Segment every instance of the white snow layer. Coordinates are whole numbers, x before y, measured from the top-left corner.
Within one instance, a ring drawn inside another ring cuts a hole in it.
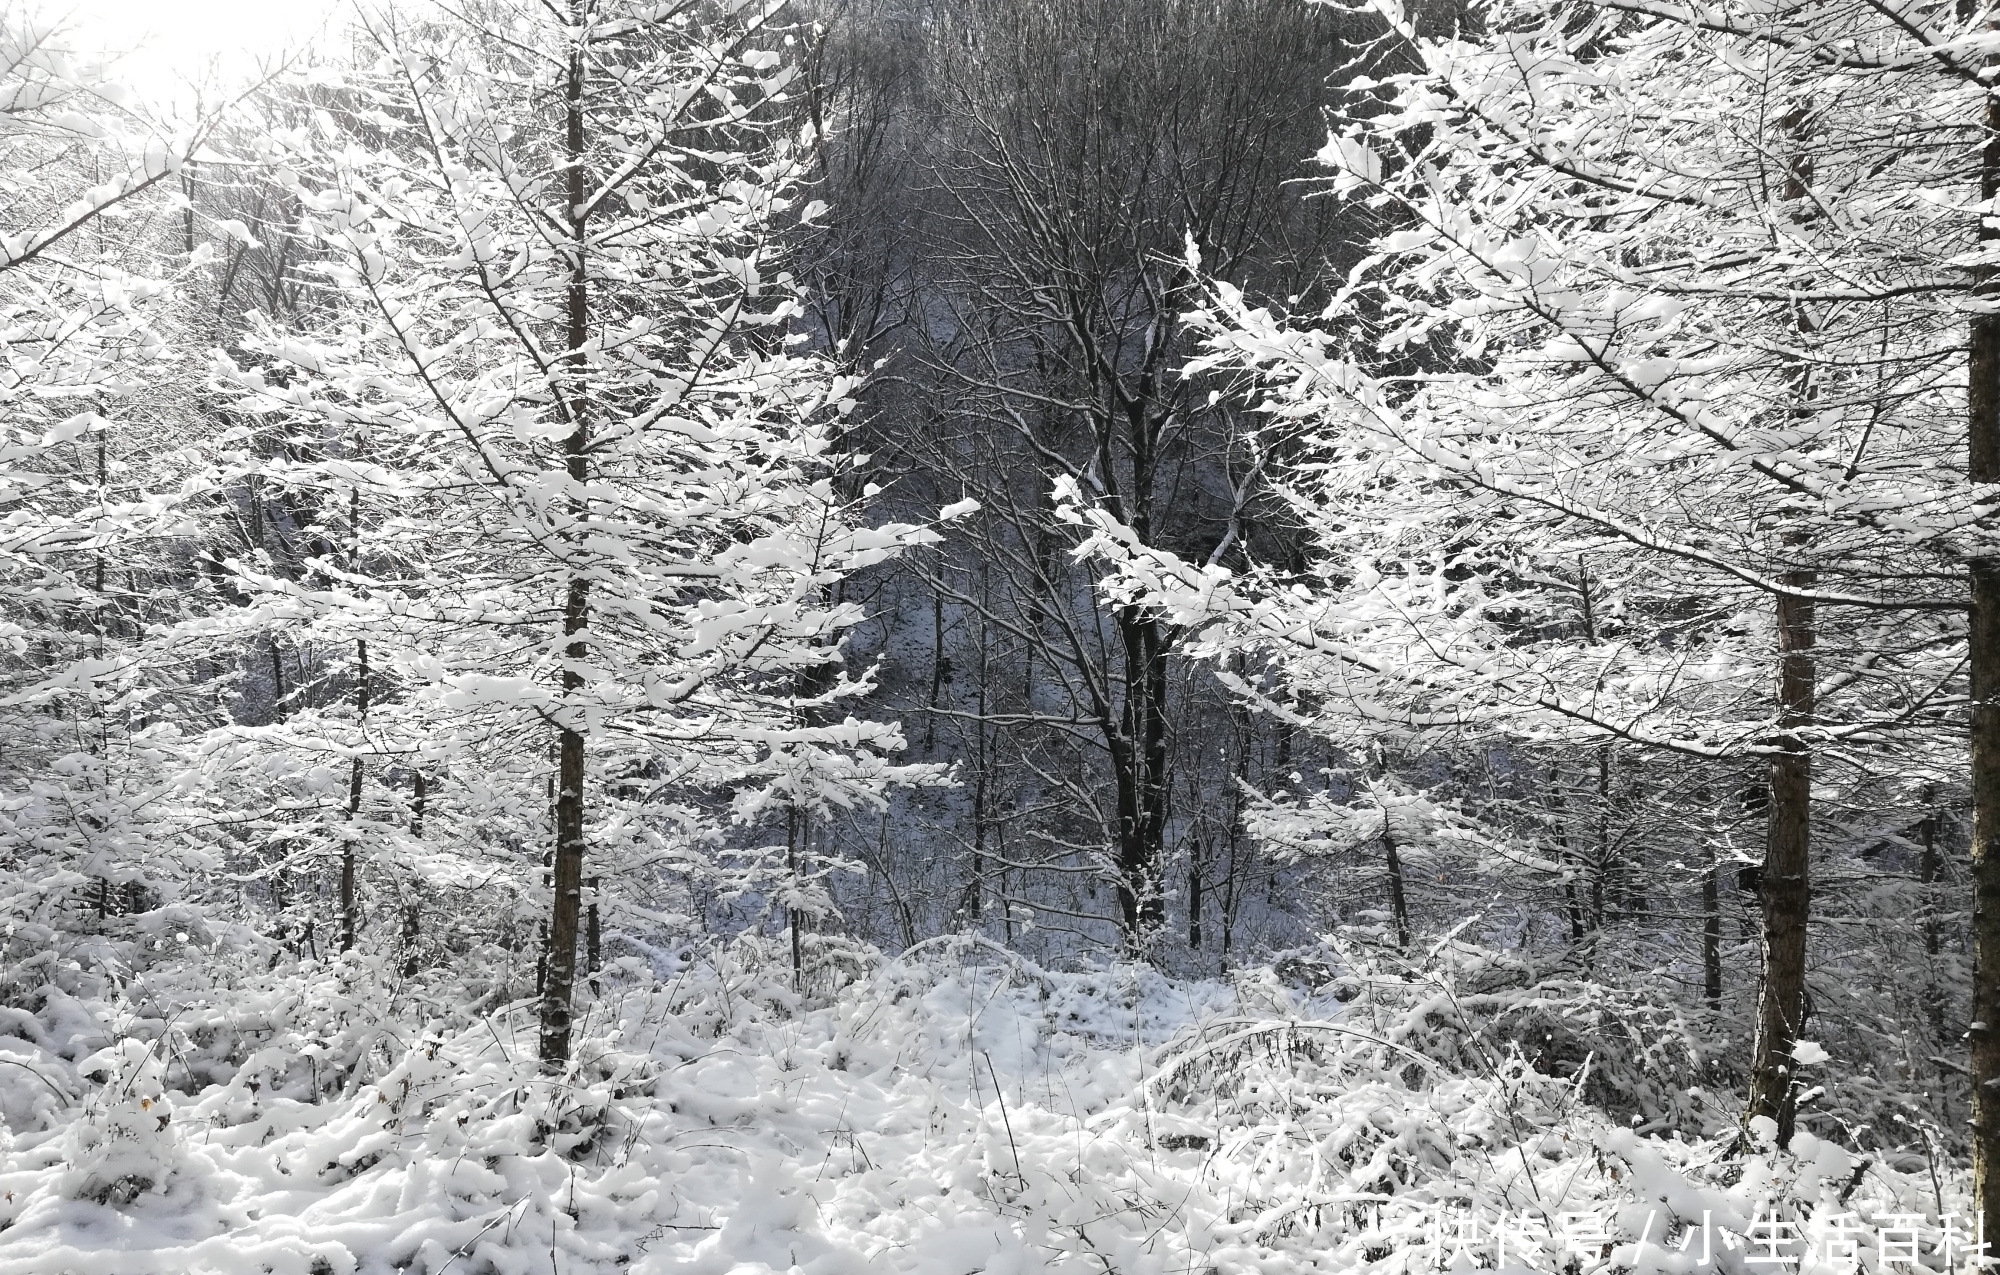
[[[1674,1251],[1704,1219],[1739,1236],[1774,1202],[1802,1222],[1799,1246],[1839,1213],[1941,1212],[1947,1198],[1803,1133],[1790,1153],[1724,1158],[1718,1143],[1641,1137],[1581,1103],[1574,1086],[1497,1055],[1490,1066],[1448,1068],[1423,1056],[1423,1025],[1449,998],[1418,996],[1399,1013],[1289,991],[1266,971],[1228,983],[1176,984],[1145,968],[1060,976],[976,950],[857,962],[846,985],[800,1002],[782,961],[748,943],[664,981],[629,979],[594,1007],[573,1072],[557,1080],[539,1073],[527,1007],[413,1038],[361,1011],[362,962],[328,972],[293,1004],[192,1006],[122,1038],[53,998],[35,1014],[0,1018],[0,1083],[9,1125],[0,1135],[0,1275],[148,1275],[152,1272],[729,1275],[1011,1275],[1039,1271],[1125,1275],[1506,1267],[1562,1270],[1558,1214],[1590,1211],[1606,1232],[1574,1269],[1695,1272],[1694,1254]],[[1500,1253],[1458,1227],[1457,1252],[1421,1228],[1432,1217],[1520,1215],[1545,1236]],[[1743,1252],[1725,1249],[1715,1269],[1744,1273]]]

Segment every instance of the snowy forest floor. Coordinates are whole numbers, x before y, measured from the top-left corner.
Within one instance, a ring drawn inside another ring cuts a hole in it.
[[[1566,1076],[1536,1071],[1463,982],[1287,981],[1267,967],[1226,982],[1175,982],[1141,966],[1063,975],[963,941],[943,940],[898,958],[838,947],[801,998],[780,950],[747,939],[659,976],[624,969],[592,1009],[575,1069],[559,1081],[537,1071],[529,1008],[432,1018],[367,959],[261,975],[232,996],[162,1000],[159,990],[94,1005],[45,987],[32,1010],[0,1010],[0,1275],[122,1275],[190,1271],[291,1275],[642,1272],[648,1275],[1091,1272],[1097,1275],[1466,1269],[1744,1273],[1766,1218],[1795,1228],[1763,1236],[1811,1270],[1882,1270],[1895,1221],[1923,1232],[1916,1264],[1941,1270],[1963,1262],[1948,1241],[1958,1181],[1925,1157],[1853,1153],[1804,1133],[1785,1154],[1736,1143],[1726,1102],[1680,1087],[1669,1094],[1672,1119],[1608,1111],[1589,1098],[1620,1056],[1606,1018],[1570,1024],[1596,1043]],[[1559,1026],[1566,1009],[1515,1001],[1511,1023]]]

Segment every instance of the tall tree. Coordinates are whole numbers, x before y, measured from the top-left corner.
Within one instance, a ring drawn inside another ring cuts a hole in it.
[[[10,926],[43,936],[59,913],[73,908],[101,929],[109,916],[149,910],[181,875],[167,864],[186,848],[174,817],[188,808],[175,794],[188,739],[215,725],[216,645],[178,625],[202,617],[210,598],[193,584],[188,561],[213,510],[196,444],[207,431],[198,411],[199,362],[187,360],[183,284],[211,258],[212,246],[179,242],[179,176],[216,127],[213,115],[174,125],[143,110],[99,61],[82,55],[60,25],[9,8],[0,27],[0,398],[7,420],[0,432],[0,760],[0,861]]]
[[[560,1069],[569,1059],[585,881],[618,845],[636,845],[657,862],[729,815],[751,824],[778,810],[867,799],[895,774],[880,754],[901,746],[895,726],[836,719],[830,708],[868,683],[841,668],[840,635],[861,613],[827,596],[841,576],[933,534],[904,524],[857,527],[836,490],[837,470],[859,462],[834,446],[852,383],[787,335],[800,312],[774,238],[789,217],[800,151],[780,126],[787,81],[778,8],[578,0],[564,9],[504,4],[432,25],[381,12],[363,21],[369,62],[332,92],[316,84],[316,135],[296,135],[277,179],[305,210],[319,275],[341,300],[319,321],[265,326],[235,377],[246,404],[320,433],[322,456],[274,475],[295,487],[353,493],[355,557],[331,551],[308,583],[242,568],[250,587],[367,654],[368,714],[339,746],[493,783],[546,731],[550,818],[540,1027],[543,1064]]]
[[[981,871],[953,893],[979,899],[1003,873],[1015,873],[1017,902],[1111,929],[1128,952],[1148,950],[1168,924],[1169,862],[1193,840],[1173,808],[1177,786],[1226,802],[1231,772],[1194,729],[1180,745],[1176,728],[1225,703],[1204,674],[1188,680],[1169,632],[1142,609],[1105,606],[1044,499],[1049,479],[1064,473],[1154,541],[1229,553],[1239,502],[1226,449],[1228,411],[1179,370],[1192,349],[1181,319],[1193,296],[1179,246],[1192,234],[1219,267],[1283,295],[1306,289],[1337,252],[1335,215],[1286,189],[1316,143],[1319,85],[1347,53],[1340,14],[1283,0],[977,3],[914,18],[894,3],[839,8],[827,65],[827,112],[851,128],[831,138],[828,186],[841,231],[816,279],[831,329],[891,358],[896,377],[871,399],[869,419],[919,490],[940,501],[971,495],[985,510],[906,586],[934,649],[917,696],[930,720],[981,758],[978,800],[947,826]]]
[[[1768,838],[1759,876],[1765,962],[1748,1108],[1788,1141],[1798,1093],[1791,1054],[1810,1010],[1805,980],[1814,787],[1859,782],[1944,746],[1961,667],[1962,555],[1980,553],[1961,458],[1959,328],[1979,172],[1929,136],[1984,143],[1950,37],[1917,36],[1890,16],[1831,3],[1770,13],[1529,1],[1475,6],[1459,33],[1424,37],[1384,5],[1383,28],[1418,64],[1351,95],[1324,153],[1333,192],[1377,208],[1384,222],[1367,263],[1328,311],[1297,330],[1217,286],[1217,357],[1268,370],[1270,430],[1311,462],[1288,479],[1294,508],[1322,532],[1318,588],[1268,574],[1236,581],[1167,559],[1095,512],[1108,553],[1141,566],[1129,581],[1170,614],[1229,615],[1240,630],[1322,660],[1366,708],[1414,721],[1485,724],[1523,741],[1616,739],[1693,758],[1762,760]],[[1576,624],[1579,595],[1616,624]]]

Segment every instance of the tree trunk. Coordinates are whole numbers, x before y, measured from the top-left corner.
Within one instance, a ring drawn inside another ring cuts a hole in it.
[[[1564,867],[1562,882],[1564,909],[1568,918],[1571,946],[1580,950],[1587,932],[1583,901],[1578,886],[1578,877],[1585,867],[1584,861],[1572,846],[1560,769],[1552,764],[1548,773],[1548,790],[1551,794],[1551,804],[1555,812],[1554,834]]]
[[[2000,1221],[2000,559],[1983,553],[1970,561],[1971,608],[1968,655],[1972,701],[1970,753],[1971,836],[1970,865],[1974,891],[1973,916],[1974,980],[1968,1035],[1973,1129],[1973,1204],[1976,1216]],[[1975,484],[2000,484],[2000,315],[1982,313],[1971,320],[1968,377],[1968,478]],[[1990,204],[2000,192],[2000,99],[1988,94],[1984,116],[1986,140],[1981,159],[1981,198]],[[1983,268],[1975,278],[1975,293],[1991,305],[1995,272]],[[1982,216],[1979,238],[1988,246],[2000,235],[1991,215]]]
[[[1221,921],[1219,972],[1226,975],[1233,944],[1237,902],[1239,897],[1238,880],[1241,847],[1245,832],[1243,824],[1244,790],[1250,768],[1250,754],[1256,735],[1256,727],[1247,707],[1238,702],[1231,707],[1231,744],[1235,753],[1229,797],[1227,867],[1223,877],[1220,903]],[[1245,670],[1241,655],[1232,658],[1232,671],[1241,678]]]
[[[540,1005],[540,1060],[546,1070],[561,1071],[569,1059],[584,857],[585,738],[576,724],[559,727],[551,910],[546,952],[546,977]],[[568,413],[571,430],[565,441],[567,475],[572,486],[571,504],[579,523],[588,516],[584,496],[588,434],[585,380],[589,318],[584,112],[585,62],[580,44],[569,55],[565,88],[569,265],[566,346],[570,382],[557,397]],[[579,636],[589,623],[588,583],[579,565],[571,562],[563,609],[564,634],[573,638],[566,646],[562,685],[567,700],[584,686],[581,668],[588,646]],[[571,18],[580,42],[586,16],[581,0],[571,0]],[[564,546],[572,553],[581,552],[581,527]],[[582,721],[572,702],[566,722]]]
[[[1190,949],[1198,951],[1202,945],[1203,874],[1205,867],[1205,855],[1199,852],[1199,843],[1197,843],[1197,853],[1192,856],[1188,872],[1188,945]]]
[[[1703,934],[1702,948],[1705,997],[1712,1011],[1719,1011],[1722,994],[1721,940],[1720,867],[1711,848],[1709,866],[1702,879]]]
[[[586,969],[591,976],[590,983],[592,994],[600,991],[597,975],[602,965],[602,939],[600,906],[598,897],[599,877],[593,876],[586,881],[590,894],[586,918]]]
[[[1399,949],[1407,950],[1410,945],[1410,931],[1406,899],[1404,873],[1397,844],[1388,827],[1387,815],[1382,836],[1394,920],[1396,927]]]
[[[1166,808],[1166,727],[1167,655],[1158,624],[1135,607],[1121,608],[1117,620],[1124,653],[1124,699],[1120,727],[1122,747],[1112,748],[1113,765],[1119,770],[1117,785],[1119,824],[1118,889],[1121,923],[1128,952],[1143,953],[1166,924],[1162,871]]]
[[[1394,835],[1390,811],[1386,803],[1382,809],[1383,822],[1380,838],[1383,849],[1393,919],[1396,928],[1398,949],[1407,951],[1411,942],[1406,897],[1405,876],[1398,844]],[[1386,785],[1388,772],[1387,755],[1377,758],[1377,779]]]
[[[945,643],[944,597],[941,587],[932,592],[933,658],[927,707],[930,711],[925,714],[923,756],[927,759],[935,755],[935,731],[943,689],[948,672],[949,660]]]
[[[803,957],[800,919],[796,901],[802,889],[799,868],[800,815],[797,806],[787,809],[787,868],[792,901],[787,906],[787,929],[789,937],[793,987],[795,993],[803,995]]]
[[[977,670],[976,715],[972,723],[977,735],[973,759],[975,769],[972,796],[972,837],[970,878],[966,888],[966,904],[970,920],[977,926],[983,919],[984,890],[986,871],[986,853],[989,773],[992,759],[989,754],[987,718],[988,706],[988,676],[985,623],[983,618],[987,592],[982,572],[981,594],[982,612],[978,639],[979,663]],[[1004,919],[1008,912],[1003,886],[1000,904]]]
[[[1924,1002],[1933,1045],[1941,1051],[1948,1050],[1950,1039],[1945,1009],[1946,999],[1938,965],[1942,950],[1942,932],[1937,885],[1942,875],[1942,856],[1937,845],[1939,822],[1934,786],[1926,785],[1924,795],[1928,809],[1917,830],[1922,846],[1919,873],[1922,895],[1923,937],[1927,968]],[[1941,1074],[1940,1081],[1949,1081],[1950,1076]]]
[[[355,843],[355,826],[362,800],[364,772],[362,757],[357,754],[351,761],[350,779],[341,857],[340,901],[342,922],[340,948],[343,953],[353,948],[358,932],[357,857]],[[359,727],[364,730],[369,709],[369,669],[366,640],[357,640],[357,678],[356,701]]]
[[[418,882],[412,881],[410,896],[404,902],[403,951],[402,973],[406,979],[414,978],[421,969],[418,949],[421,933],[421,907]],[[412,839],[421,840],[423,836],[427,802],[427,781],[423,771],[417,768],[412,775],[412,796],[409,829]]]
[[[546,943],[546,965],[541,1008],[541,1062],[552,1070],[559,1069],[569,1058],[572,998],[575,980],[583,875],[585,739],[579,731],[566,728],[560,730],[551,910]],[[565,689],[575,689],[570,683],[574,674],[564,673]]]
[[[282,725],[286,720],[287,710],[285,705],[286,691],[282,659],[276,636],[272,634],[267,637],[269,660],[273,681],[273,710],[274,720]]]
[[[1812,723],[1816,712],[1815,607],[1810,598],[1786,592],[1777,599],[1780,665],[1778,753],[1771,758],[1766,854],[1760,877],[1764,967],[1746,1118],[1764,1116],[1776,1121],[1778,1146],[1788,1145],[1796,1119],[1796,1090],[1792,1083],[1792,1053],[1806,1016],[1805,958],[1808,911],[1811,798],[1811,755],[1798,732]],[[1815,572],[1799,570],[1786,573],[1785,584],[1804,589],[1816,583]]]
[[[1584,953],[1584,969],[1593,968],[1605,923],[1605,879],[1609,864],[1609,809],[1611,745],[1602,741],[1596,747],[1597,775],[1595,814],[1596,823],[1594,844],[1589,863],[1590,873],[1587,916],[1580,928],[1573,923],[1573,931],[1580,929],[1579,939],[1586,938],[1590,941]],[[1587,562],[1579,556],[1579,585],[1581,619],[1585,640],[1594,646],[1599,639]]]

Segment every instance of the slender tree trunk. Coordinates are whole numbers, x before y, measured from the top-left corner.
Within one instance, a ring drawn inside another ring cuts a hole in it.
[[[558,734],[552,897],[547,944],[547,971],[540,1009],[540,1059],[546,1069],[559,1072],[569,1060],[585,846],[585,738],[573,703]],[[571,430],[564,443],[574,514],[580,523],[588,514],[583,492],[587,476],[588,423],[586,373],[589,309],[584,113],[585,61],[581,43],[586,19],[582,0],[572,0],[570,11],[576,44],[569,54],[565,88],[567,208],[569,269],[566,342],[569,382],[557,397],[567,404]],[[572,639],[566,646],[562,685],[566,700],[584,687],[581,666],[588,652],[582,635],[589,620],[588,582],[579,565],[570,563],[563,610],[564,633]],[[581,527],[565,546],[572,552],[581,552]]]
[[[978,637],[979,665],[977,670],[976,713],[973,723],[976,734],[973,762],[975,768],[972,796],[972,837],[971,870],[965,896],[969,918],[976,925],[982,921],[986,870],[985,848],[988,831],[988,789],[991,760],[986,719],[989,701],[986,650],[986,628],[983,617],[988,594],[982,573],[981,599],[982,611]],[[1004,919],[1008,909],[1003,897],[1000,901]]]
[[[1393,918],[1396,927],[1398,948],[1407,951],[1411,940],[1406,898],[1405,875],[1388,805],[1384,805],[1382,811],[1383,821],[1380,839],[1383,849]],[[1382,755],[1377,758],[1377,779],[1385,782],[1388,774],[1387,755]]]
[[[1984,552],[1970,560],[1971,609],[1968,653],[1972,701],[1970,763],[1974,976],[1968,1035],[1973,1137],[1973,1203],[1978,1215],[2000,1228],[2000,559]],[[2000,484],[2000,314],[1978,314],[1971,320],[1968,399],[1969,480],[1975,484]],[[2000,192],[2000,98],[1988,92],[1984,114],[1986,139],[1981,158],[1981,197],[1990,205]],[[1992,305],[1995,291],[1994,271],[1982,268],[1974,279],[1976,294]],[[1982,217],[1979,239],[1988,247],[2000,234],[1992,214]]]
[[[600,905],[598,896],[599,878],[593,875],[586,882],[589,892],[586,920],[586,968],[591,977],[590,985],[593,995],[600,991],[598,976],[602,963],[602,938]]]
[[[281,724],[285,722],[287,715],[287,710],[285,705],[286,689],[281,655],[276,636],[272,634],[267,637],[270,668],[272,673],[274,693],[273,708],[275,720]]]
[[[799,857],[800,817],[798,808],[794,806],[787,809],[787,867],[793,903],[787,905],[787,921],[794,993],[803,994],[803,955],[799,913],[795,902],[802,887],[799,872]]]
[[[924,742],[923,755],[927,758],[935,756],[935,728],[949,661],[945,643],[944,599],[942,587],[932,589],[932,622],[934,647],[928,701],[929,712],[925,713]]]
[[[1787,592],[1777,599],[1780,666],[1778,752],[1771,758],[1766,854],[1760,877],[1764,966],[1746,1117],[1767,1117],[1776,1122],[1778,1146],[1788,1145],[1797,1118],[1792,1053],[1806,1016],[1806,931],[1809,909],[1809,862],[1811,802],[1811,754],[1798,732],[1812,724],[1816,713],[1815,608],[1810,598]],[[1816,583],[1816,572],[1798,570],[1786,573],[1784,583],[1804,590]]]
[[[359,927],[357,881],[356,822],[359,815],[363,790],[364,768],[361,755],[351,758],[349,790],[341,850],[340,881],[341,930],[340,949],[344,953],[354,947]],[[356,698],[359,727],[364,730],[369,709],[369,668],[366,640],[357,640],[357,677]]]
[[[1593,858],[1595,864],[1592,887],[1592,930],[1602,934],[1606,925],[1606,896],[1616,890],[1618,865],[1611,834],[1611,812],[1612,772],[1615,759],[1615,745],[1607,740],[1597,744],[1597,768],[1598,774]]]
[[[1411,939],[1406,899],[1404,873],[1397,842],[1389,829],[1389,823],[1385,813],[1384,831],[1381,839],[1384,847],[1392,907],[1399,948],[1405,950],[1409,948]]]
[[[1711,847],[1709,865],[1702,878],[1703,931],[1702,946],[1705,998],[1713,1011],[1719,1011],[1722,994],[1721,937],[1720,866]]]
[[[345,952],[353,949],[359,929],[359,906],[357,884],[356,824],[362,802],[364,775],[363,759],[358,750],[351,763],[345,826],[342,839],[340,888],[341,924],[340,951]],[[356,639],[356,703],[358,744],[364,743],[370,703],[370,672],[366,639]],[[358,573],[360,568],[359,485],[350,488],[349,517],[349,570]]]
[[[1120,725],[1123,747],[1111,750],[1114,765],[1118,770],[1119,849],[1118,888],[1121,922],[1128,951],[1143,953],[1166,923],[1162,870],[1166,811],[1166,724],[1167,656],[1158,624],[1135,607],[1124,607],[1116,618],[1124,652],[1124,700]]]
[[[1583,902],[1578,886],[1578,876],[1586,867],[1572,845],[1559,768],[1552,765],[1547,776],[1552,805],[1555,811],[1555,839],[1565,867],[1562,885],[1565,912],[1568,916],[1571,946],[1580,948],[1587,934]]]
[[[1202,947],[1203,931],[1202,920],[1205,853],[1200,850],[1201,843],[1196,841],[1196,851],[1191,857],[1187,880],[1188,902],[1188,947],[1197,951]]]
[[[1940,817],[1932,804],[1917,829],[1922,846],[1919,875],[1922,892],[1923,939],[1927,962],[1927,975],[1924,996],[1925,1008],[1933,1045],[1941,1051],[1948,1048],[1950,1041],[1945,1009],[1946,999],[1938,965],[1942,950],[1942,932],[1937,885],[1942,875],[1942,856],[1936,843]],[[1926,785],[1924,794],[1927,805],[1935,800],[1934,786]]]
[[[417,883],[413,881],[410,893],[404,904],[403,949],[404,954],[402,971],[405,978],[414,978],[420,971],[418,948],[421,935],[421,906]],[[427,802],[427,779],[421,768],[412,773],[412,797],[409,829],[412,839],[419,840],[423,839]]]
[[[1244,834],[1243,820],[1244,790],[1250,768],[1250,754],[1256,735],[1256,725],[1247,708],[1239,703],[1231,707],[1231,743],[1235,751],[1229,802],[1228,831],[1228,863],[1222,882],[1219,972],[1226,974],[1233,944],[1239,881],[1240,848]],[[1231,656],[1233,672],[1240,678],[1246,670],[1241,655]]]
[[[1587,918],[1584,935],[1590,940],[1585,969],[1592,967],[1605,925],[1605,897],[1606,875],[1610,866],[1609,829],[1609,800],[1612,744],[1605,740],[1596,746],[1597,776],[1595,812],[1595,836],[1589,864],[1590,875]],[[1582,624],[1586,641],[1594,645],[1599,639],[1590,580],[1585,560],[1579,556],[1579,586]]]
[[[1806,594],[1817,582],[1817,573],[1797,563],[1781,576],[1776,608],[1779,665],[1777,750],[1769,761],[1766,855],[1759,877],[1762,924],[1763,975],[1745,1121],[1764,1116],[1775,1121],[1777,1146],[1786,1147],[1793,1135],[1797,1111],[1794,1048],[1810,1011],[1806,985],[1806,943],[1810,904],[1811,752],[1802,732],[1816,721],[1816,604]],[[1781,200],[1801,222],[1818,214],[1808,199],[1814,171],[1810,109],[1800,100],[1777,121],[1793,147]],[[1816,393],[1810,365],[1801,362],[1796,373],[1794,416],[1808,416]],[[1817,327],[1804,305],[1794,305],[1794,323],[1803,345]],[[1811,540],[1804,530],[1791,530],[1782,539],[1787,550],[1803,554]]]

